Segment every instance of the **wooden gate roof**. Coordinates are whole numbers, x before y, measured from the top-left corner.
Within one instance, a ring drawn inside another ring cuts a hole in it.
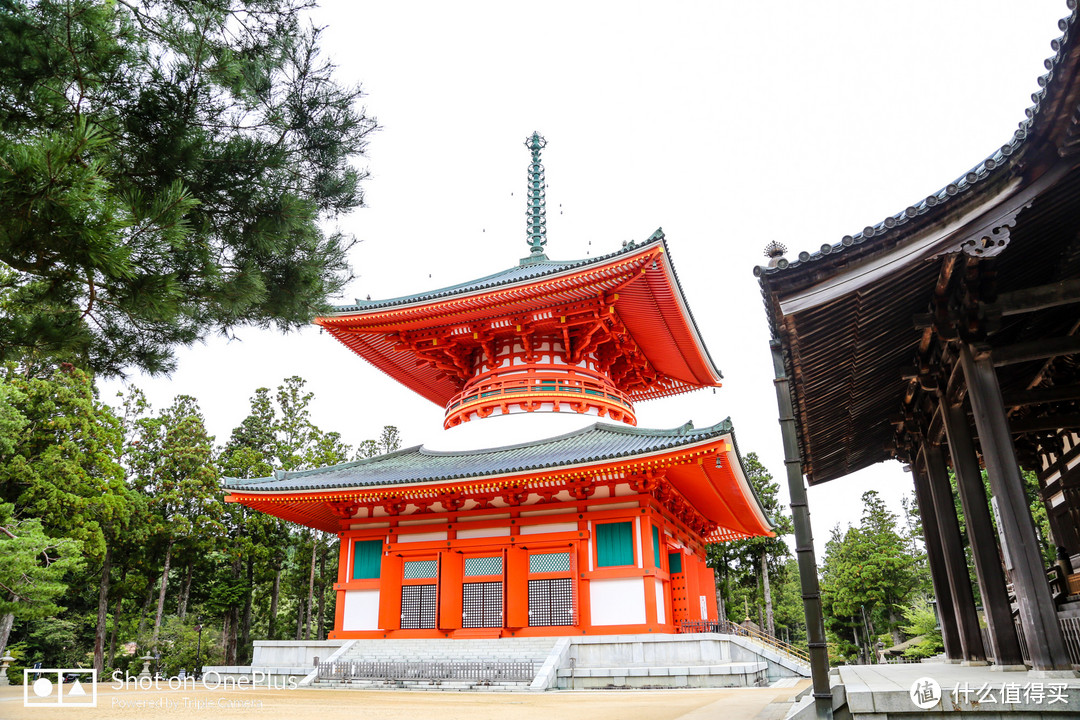
[[[793,259],[756,269],[773,335],[781,341],[792,390],[804,470],[812,484],[830,480],[893,457],[895,436],[905,402],[916,387],[919,355],[930,340],[929,319],[919,320],[934,310],[932,301],[956,271],[990,259],[996,292],[1006,294],[1037,286],[1072,281],[1080,276],[1080,47],[1075,40],[1077,10],[1058,24],[1063,35],[1052,43],[1054,51],[1025,120],[1008,141],[955,180],[882,221]],[[1076,305],[1044,309],[1036,314],[1003,319],[990,341],[997,347],[1058,337],[1076,337]],[[1053,379],[1038,375],[1045,362],[1016,362],[998,370],[1005,395],[1030,389],[1034,381],[1053,384]],[[1039,408],[1016,407],[1013,430],[1038,423]],[[1070,359],[1057,363],[1058,383],[1066,383]]]

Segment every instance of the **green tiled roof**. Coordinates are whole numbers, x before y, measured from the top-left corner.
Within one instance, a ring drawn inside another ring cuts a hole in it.
[[[732,432],[730,418],[713,426],[697,429],[690,423],[671,430],[644,429],[600,423],[557,437],[499,448],[473,451],[432,451],[419,446],[367,459],[319,469],[287,472],[277,471],[273,477],[254,479],[225,478],[225,489],[246,492],[311,491],[330,489],[344,489],[483,477],[625,458],[674,449],[719,437]]]
[[[661,230],[657,230],[649,239],[641,243],[629,243],[618,251],[594,258],[568,261],[558,261],[546,259],[525,258],[521,264],[485,277],[438,289],[401,297],[383,300],[356,300],[354,304],[334,307],[334,313],[352,313],[410,304],[417,302],[426,302],[493,288],[514,283],[538,279],[572,269],[578,269],[595,264],[601,264],[618,256],[638,251],[652,244],[662,243],[664,237]]]

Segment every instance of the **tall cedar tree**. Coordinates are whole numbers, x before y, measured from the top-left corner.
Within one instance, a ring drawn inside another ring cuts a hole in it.
[[[331,64],[319,56],[319,30],[304,23],[309,0],[37,0],[0,0],[0,361],[14,359],[43,369],[59,358],[108,377],[132,366],[155,374],[174,367],[173,347],[245,325],[289,330],[304,326],[352,276],[346,258],[351,239],[322,231],[324,223],[362,204],[361,172],[354,166],[376,124],[359,105],[360,87],[339,83]]]
[[[218,472],[213,463],[213,438],[208,435],[204,421],[194,398],[182,395],[175,398],[173,405],[156,416],[148,416],[140,419],[137,449],[133,451],[132,465],[135,472],[134,485],[146,498],[151,514],[155,538],[162,549],[163,563],[151,645],[156,646],[162,620],[170,570],[174,554],[181,560],[204,554],[210,547],[216,534],[221,531],[221,506],[218,496]]]
[[[865,653],[876,640],[878,627],[891,632],[894,643],[899,643],[903,609],[908,605],[921,583],[917,559],[912,553],[911,544],[895,514],[889,511],[876,491],[867,491],[862,497],[864,507],[860,524],[841,532],[839,527],[833,529],[822,564],[822,600],[828,629],[840,644],[842,655],[852,654],[858,645]]]
[[[120,422],[108,407],[97,399],[90,376],[70,366],[61,366],[47,378],[29,378],[9,364],[0,378],[0,429],[4,437],[0,442],[0,503],[11,503],[14,523],[26,518],[40,521],[40,530],[52,538],[68,538],[76,542],[89,570],[100,578],[94,663],[100,667],[104,646],[112,549],[118,536],[126,530],[134,508],[134,499],[125,484],[120,459],[122,434]],[[0,619],[0,650],[4,646],[16,612],[9,606]],[[26,525],[26,532],[35,533],[34,526]]]

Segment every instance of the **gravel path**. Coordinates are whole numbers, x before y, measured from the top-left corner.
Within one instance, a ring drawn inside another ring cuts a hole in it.
[[[262,720],[483,720],[671,720],[739,719],[771,716],[767,706],[789,700],[810,683],[807,679],[795,687],[632,691],[561,691],[541,693],[467,693],[407,691],[296,690],[236,689],[228,691],[112,690],[106,683],[98,686],[97,708],[65,708],[23,707],[22,686],[0,688],[0,720],[155,720],[159,718],[198,718]]]

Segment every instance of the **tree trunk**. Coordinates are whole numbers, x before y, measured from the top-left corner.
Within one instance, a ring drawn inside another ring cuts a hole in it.
[[[276,621],[278,609],[278,603],[280,588],[281,573],[280,558],[276,558],[275,573],[271,594],[271,600],[269,614],[267,640],[276,640]]]
[[[225,665],[237,665],[237,645],[239,618],[239,606],[233,605],[228,609],[226,614],[229,620],[229,625],[225,641]],[[241,572],[242,561],[238,556],[232,560],[232,578],[239,579]]]
[[[223,625],[220,643],[222,651],[224,657],[227,652],[229,632],[230,632],[231,616],[229,610],[226,610],[223,614]]]
[[[192,565],[190,562],[186,565],[184,582],[182,586],[178,603],[178,617],[181,621],[185,620],[186,616],[190,593],[190,589],[192,580]]]
[[[313,606],[317,547],[318,547],[317,539],[313,536],[312,540],[313,544],[309,576],[309,592],[307,604],[306,620],[304,630],[304,639],[307,640],[311,639],[312,616]]]
[[[93,655],[93,666],[99,677],[103,676],[104,670],[104,660],[106,636],[111,566],[112,561],[111,552],[111,546],[107,544],[102,566],[99,588],[99,596]]]
[[[144,601],[139,621],[137,632],[137,637],[140,643],[142,639],[145,630],[145,626],[150,606],[152,602],[157,579],[155,578],[152,582],[147,591],[146,597]]]
[[[247,561],[247,586],[245,602],[242,618],[241,628],[240,653],[242,660],[241,664],[245,664],[249,659],[249,653],[250,635],[252,615],[254,575],[254,561],[250,556]]]
[[[163,570],[161,578],[157,608],[153,629],[151,646],[156,656],[158,653],[158,644],[159,632],[163,614],[171,556],[171,552],[173,545],[173,540],[170,539],[166,551]]]
[[[302,597],[298,599],[297,608],[296,640],[299,641],[303,639],[303,629],[304,607],[304,602]]]
[[[721,578],[718,578],[716,582],[714,590],[716,598],[718,613],[718,619],[721,623],[727,619],[723,593],[723,583]]]
[[[903,641],[899,627],[899,620],[895,614],[894,608],[890,606],[889,613],[889,620],[891,633],[894,645],[898,645]]]
[[[324,624],[325,616],[326,558],[326,552],[324,547],[323,551],[320,555],[319,566],[319,575],[318,614],[316,639],[321,641],[325,639]]]
[[[237,608],[233,607],[226,612],[226,616],[228,624],[228,629],[225,635],[224,661],[226,665],[237,665],[237,637],[238,615]]]
[[[7,613],[0,617],[0,656],[4,655],[7,644],[13,624],[14,618],[14,613]]]
[[[773,609],[768,568],[767,554],[764,548],[761,555],[761,561],[763,585],[763,591],[765,606],[765,630],[771,636],[775,636],[774,616]]]
[[[119,595],[116,599],[112,627],[110,633],[108,656],[109,660],[109,667],[115,667],[116,645],[118,630],[122,607],[123,596]]]

